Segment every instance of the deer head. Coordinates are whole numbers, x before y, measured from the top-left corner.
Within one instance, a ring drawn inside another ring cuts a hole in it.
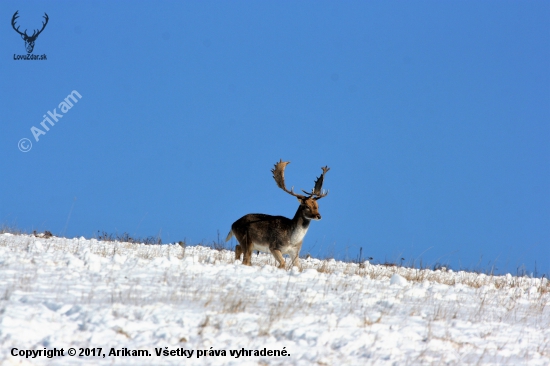
[[[309,219],[320,220],[321,218],[319,211],[318,205],[316,201],[328,195],[328,191],[323,191],[322,186],[325,173],[331,169],[326,166],[321,168],[323,172],[315,181],[314,188],[309,192],[302,190],[306,195],[297,194],[294,192],[292,187],[290,191],[286,188],[284,180],[284,171],[286,167],[290,162],[283,162],[281,158],[280,162],[276,163],[274,169],[272,169],[273,177],[275,179],[277,186],[289,194],[296,197],[300,203],[300,204],[303,209],[304,216]]]
[[[11,23],[13,28],[17,33],[21,35],[22,39],[25,41],[25,45],[26,49],[29,54],[33,51],[35,42],[38,36],[44,29],[48,22],[49,18],[47,14],[44,15],[45,21],[43,24],[42,29],[38,30],[34,30],[33,34],[31,36],[27,35],[27,29],[23,33],[19,31],[19,25],[16,29],[16,20],[19,16],[18,15],[18,11],[16,11],[12,18],[12,22]]]

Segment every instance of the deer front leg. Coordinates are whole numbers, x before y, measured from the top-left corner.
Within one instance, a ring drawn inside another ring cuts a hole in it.
[[[279,264],[278,268],[283,269],[285,269],[285,261],[280,251],[276,249],[272,250],[271,251],[272,254],[279,263]]]
[[[299,256],[302,244],[302,242],[300,242],[297,246],[295,251],[292,256],[293,258],[292,262],[294,267],[295,266],[297,267],[301,270],[302,268],[300,263]]]
[[[294,258],[292,264],[293,262],[293,266],[295,266],[299,268],[300,270],[302,269],[299,258],[299,254],[297,252]]]

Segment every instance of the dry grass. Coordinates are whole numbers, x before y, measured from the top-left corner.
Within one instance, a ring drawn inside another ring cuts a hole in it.
[[[85,261],[92,254],[109,263],[113,269],[99,277],[97,285],[110,287],[110,302],[116,310],[116,304],[136,305],[134,312],[116,312],[114,316],[134,321],[147,317],[147,305],[161,303],[175,304],[192,303],[200,304],[206,314],[197,321],[197,334],[205,338],[212,337],[244,314],[256,322],[256,327],[249,330],[254,336],[284,339],[291,336],[279,330],[295,315],[287,309],[297,309],[298,314],[308,315],[320,301],[334,297],[344,299],[340,314],[356,315],[361,322],[361,328],[369,334],[399,316],[399,307],[392,306],[394,299],[413,302],[406,316],[423,318],[427,322],[425,341],[427,351],[431,343],[442,342],[452,344],[457,350],[478,347],[440,324],[449,324],[456,320],[482,323],[489,319],[496,324],[512,319],[518,323],[527,323],[545,319],[550,301],[550,284],[546,278],[530,278],[526,276],[496,276],[463,271],[455,272],[442,266],[436,270],[412,268],[395,265],[343,262],[332,259],[321,260],[313,258],[302,259],[302,274],[293,269],[285,272],[276,268],[273,256],[260,253],[252,256],[253,269],[258,276],[273,276],[277,278],[277,286],[253,293],[245,291],[246,281],[222,278],[208,288],[201,286],[201,272],[193,270],[192,265],[220,266],[234,264],[234,251],[221,248],[215,250],[202,246],[190,246],[183,242],[178,245],[155,245],[126,242],[70,239],[53,240],[22,235],[26,239],[17,244],[0,238],[0,244],[31,263],[39,252],[55,252],[54,260],[57,265],[66,265],[68,252]],[[409,288],[422,289],[424,284],[439,284],[451,286],[463,285],[476,290],[468,292],[470,298],[440,298],[444,290],[433,293],[427,291],[423,297],[414,298],[407,292]],[[12,275],[4,289],[0,302],[8,300],[14,291],[32,291],[38,275],[37,270]],[[388,288],[388,281],[396,273],[413,285],[395,291],[392,298],[377,298],[377,294]],[[147,266],[150,271],[146,277],[133,277],[116,270],[116,265],[132,259],[136,266]],[[169,267],[157,268],[156,263],[165,265],[166,261],[186,261],[192,269],[175,271]],[[548,342],[533,343],[533,351],[543,356],[550,356]],[[114,332],[129,340],[137,335],[128,328],[114,327]],[[90,304],[97,300],[98,294],[92,291],[82,294],[81,303]],[[149,298],[139,289],[145,286],[155,286],[154,298]],[[494,328],[488,328],[481,338],[491,339],[497,337]],[[419,351],[418,363],[423,363],[429,352]],[[476,360],[483,360],[488,356],[480,350]],[[316,271],[319,275],[306,278],[309,269]],[[464,313],[465,306],[475,306],[475,311]],[[315,292],[310,289],[320,283],[323,287]],[[264,295],[267,290],[274,291],[271,298]],[[190,340],[188,335],[180,335],[178,339]],[[337,327],[327,321],[327,327]]]
[[[442,266],[435,270],[411,268],[389,263],[380,264],[345,262],[329,259],[321,260],[310,257],[301,260],[302,266],[301,270],[314,269],[325,275],[341,274],[349,276],[355,275],[373,280],[389,279],[394,274],[398,274],[410,282],[415,283],[432,282],[451,286],[459,284],[475,288],[491,285],[500,290],[519,288],[523,289],[534,288],[539,295],[545,295],[550,293],[550,281],[546,278],[533,278],[526,276],[513,276],[509,274],[500,276],[480,273],[463,271],[455,272]],[[143,243],[138,243],[130,241],[119,241],[125,238],[131,239],[125,233],[112,241],[105,239],[113,236],[105,235],[95,241],[106,244],[93,246],[90,250],[93,254],[106,258],[110,258],[116,255],[125,256],[130,250],[135,257],[146,260],[150,260],[161,257],[174,257],[180,260],[184,259],[188,250],[192,249],[199,254],[192,256],[198,263],[213,264],[234,264],[234,252],[218,242],[208,246],[190,246],[181,240],[177,245],[152,245],[150,239]],[[57,241],[50,241],[46,240],[42,242],[46,250],[78,252],[81,248],[81,239],[65,239],[67,243],[76,241],[76,245],[68,246]],[[271,255],[259,253],[252,256],[252,266],[263,266],[267,265],[276,267],[277,263]],[[2,230],[15,235],[22,235],[19,230],[4,226]],[[28,253],[32,252],[32,236],[28,236],[28,240],[24,248]],[[0,241],[0,246],[8,244]]]
[[[18,235],[22,235],[27,233],[21,229],[17,228],[17,226],[15,225],[2,224],[0,227],[0,234],[9,233],[9,234]]]

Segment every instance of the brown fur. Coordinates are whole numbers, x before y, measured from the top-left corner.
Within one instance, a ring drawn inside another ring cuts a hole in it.
[[[329,170],[328,166],[323,168],[323,174],[316,180],[314,189],[306,196],[300,195],[286,189],[284,182],[284,169],[288,163],[281,160],[272,171],[277,185],[286,192],[296,197],[300,203],[299,207],[293,219],[280,216],[274,216],[262,214],[248,214],[233,223],[231,229],[226,238],[226,243],[234,235],[239,244],[235,248],[235,260],[239,259],[243,255],[243,264],[251,266],[251,257],[253,250],[257,250],[271,253],[279,263],[279,268],[285,268],[286,263],[283,257],[284,253],[291,255],[293,266],[299,266],[299,255],[303,241],[308,229],[311,220],[321,220],[317,200],[329,194],[321,191],[324,174]]]

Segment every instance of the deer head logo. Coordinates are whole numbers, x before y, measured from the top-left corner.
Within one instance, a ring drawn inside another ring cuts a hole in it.
[[[27,29],[23,32],[19,31],[19,25],[16,29],[16,20],[19,16],[18,15],[18,11],[16,11],[12,18],[11,24],[13,28],[17,33],[21,35],[22,38],[25,42],[25,46],[28,54],[33,52],[35,42],[39,34],[43,31],[47,24],[49,19],[48,15],[45,13],[44,17],[45,21],[42,26],[42,29],[38,30],[34,30],[33,34],[30,37],[27,33]]]

